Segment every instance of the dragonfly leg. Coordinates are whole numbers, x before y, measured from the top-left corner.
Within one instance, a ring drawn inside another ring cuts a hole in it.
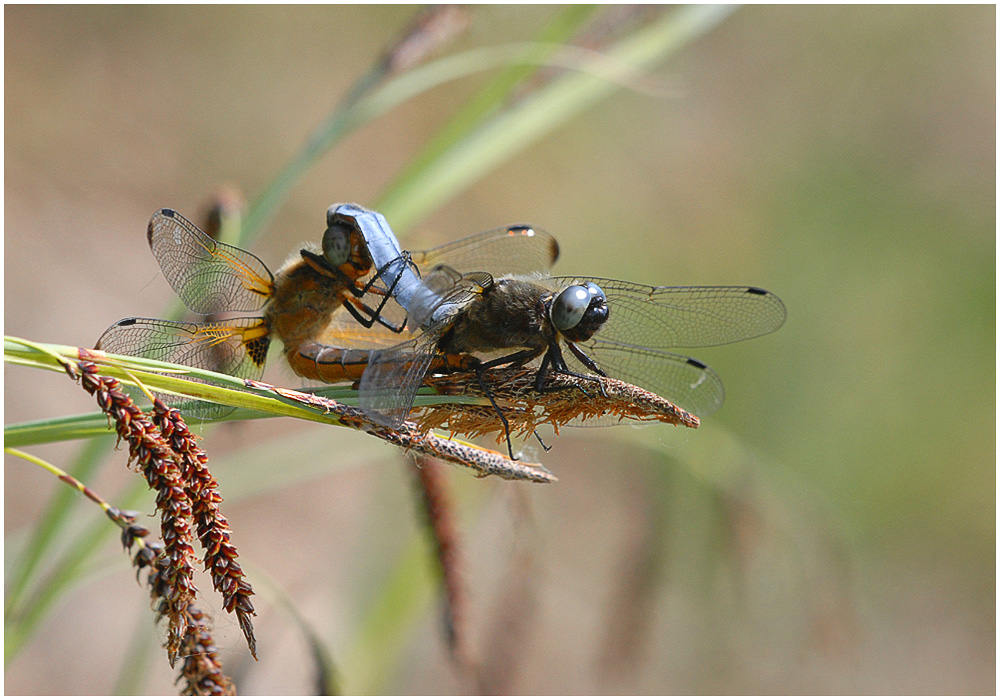
[[[534,436],[541,446],[546,453],[551,450],[551,446],[546,445],[539,434],[537,430],[534,430],[533,433]]]
[[[356,295],[360,296],[371,291],[377,294],[383,294],[387,297],[392,294],[401,276],[397,275],[392,284],[386,291],[373,286],[375,282],[383,278],[385,274],[392,265],[402,264],[412,267],[416,275],[420,276],[419,269],[412,263],[409,251],[404,251],[400,256],[386,264],[375,272],[372,278],[364,287],[360,289]]]
[[[485,362],[477,363],[474,369],[477,380],[484,394],[488,399],[503,424],[510,458],[515,459],[512,448],[509,423],[503,412],[495,400],[492,392],[487,385],[484,378],[484,373],[488,370],[498,366],[509,364],[519,364],[527,361],[537,356],[538,352],[532,349],[527,349]]]
[[[362,325],[366,328],[371,328],[377,323],[396,333],[402,332],[406,326],[406,322],[405,318],[399,325],[394,324],[390,321],[382,317],[381,312],[390,297],[385,297],[377,308],[373,309],[362,301],[349,298],[344,299],[344,305],[347,311]]]
[[[535,385],[535,389],[537,393],[549,393],[555,391],[561,391],[564,387],[544,387],[545,380],[548,376],[550,369],[560,373],[572,374],[565,365],[557,343],[552,343],[545,354],[538,371],[536,374]],[[589,397],[590,393],[581,386],[574,387],[582,392],[585,396]]]
[[[576,358],[586,367],[601,377],[607,377],[606,373],[598,367],[595,361],[587,355],[574,343],[568,341],[567,344],[569,348]]]
[[[323,258],[308,250],[304,249],[299,252],[306,261],[319,272],[336,277],[344,287],[357,301],[350,299],[345,295],[341,297],[349,313],[366,328],[371,328],[376,322],[396,333],[402,332],[406,326],[406,318],[397,326],[381,316],[382,310],[390,298],[398,277],[388,291],[372,286],[388,265],[378,272],[375,277],[362,288],[358,287],[356,280],[346,274],[338,267],[333,267]],[[368,291],[383,297],[377,308],[373,309],[360,300]]]
[[[483,377],[482,369],[480,366],[475,372],[477,380],[483,392],[490,402],[494,410],[504,426],[504,432],[510,458],[516,461],[513,452],[510,434],[510,429],[509,422],[496,402]]]
[[[534,358],[540,353],[536,350],[532,349],[526,349],[508,355],[484,362],[480,362],[476,364],[476,371],[483,371],[504,365],[518,365]]]
[[[546,375],[542,371],[547,371],[549,363],[555,372],[597,383],[601,395],[606,398],[608,396],[602,382],[596,377],[571,370],[566,364],[557,340],[553,340],[550,345],[539,371],[539,375],[536,379],[536,388],[539,392],[546,391],[542,386]],[[589,357],[572,342],[567,341],[567,345],[581,363],[601,377],[607,376],[596,364],[593,360]],[[576,386],[587,397],[591,395],[581,386]]]
[[[554,340],[549,344],[549,348],[542,359],[542,363],[538,369],[538,373],[535,377],[535,390],[540,394],[549,391],[562,391],[563,387],[545,387],[545,381],[550,370],[573,377],[597,383],[603,397],[608,398],[601,380],[588,374],[573,371],[567,366],[560,349],[558,340]],[[583,357],[587,357],[587,361],[579,360],[588,368],[603,377],[607,377],[590,358],[585,355],[572,343],[567,343],[575,356],[579,352]],[[572,387],[577,389],[585,396],[589,397],[591,393],[581,386]]]
[[[359,302],[363,309],[370,314],[371,321],[367,322],[355,316],[366,328],[370,328],[376,321],[395,333],[401,333],[406,327],[407,318],[405,317],[399,325],[395,325],[383,318],[380,314],[391,297],[400,278],[398,274],[386,291],[372,285],[380,279],[390,266],[402,260],[406,265],[412,265],[408,252],[404,252],[400,257],[379,269],[368,283],[364,287],[359,289],[353,281],[350,286],[350,291],[359,299],[369,291],[383,297],[377,308],[373,310],[362,302]]]
[[[545,382],[551,372],[554,371],[558,373],[568,373],[566,366],[556,341],[550,343],[549,347],[544,356],[536,374],[535,383],[535,391],[538,393],[549,393],[555,391],[561,391],[564,387],[546,387]],[[578,388],[584,395],[589,397],[591,395],[581,385],[574,388]]]

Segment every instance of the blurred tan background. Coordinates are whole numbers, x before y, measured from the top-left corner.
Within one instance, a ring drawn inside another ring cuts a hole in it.
[[[543,460],[561,481],[534,488],[478,481],[449,468],[459,498],[472,643],[512,693],[994,693],[995,675],[995,7],[746,7],[653,73],[670,91],[665,99],[622,90],[483,179],[400,238],[415,249],[512,222],[530,221],[556,234],[563,249],[557,271],[664,284],[754,284],[777,292],[790,310],[787,326],[767,339],[692,353],[720,372],[728,402],[695,433],[665,427],[567,431]],[[5,334],[89,347],[109,324],[128,315],[159,315],[173,301],[142,235],[151,212],[167,205],[196,220],[218,186],[231,183],[251,198],[260,192],[354,81],[412,18],[415,7],[5,8]],[[358,650],[371,602],[406,544],[420,541],[420,520],[407,467],[396,451],[364,436],[271,419],[214,431],[205,443],[228,501],[225,510],[252,581],[283,588],[329,643],[349,689],[357,667],[374,662]],[[172,675],[158,649],[146,598],[111,536],[84,583],[73,589],[5,672],[6,693],[109,693],[124,668],[148,667],[138,689],[170,694]],[[252,249],[273,269],[304,240],[318,240],[332,201],[370,203],[414,153],[487,78],[479,75],[433,90],[356,132],[309,171]],[[233,622],[213,604],[224,660],[244,693],[310,693],[314,672],[301,637],[262,589],[257,624],[261,662],[249,660]],[[434,604],[377,652],[393,662],[370,687],[389,694],[463,692],[445,651]],[[10,366],[5,369],[5,423],[93,411],[92,400],[62,376]],[[26,462],[4,460],[7,562],[60,483]],[[451,50],[530,38],[559,10],[537,7],[474,7],[469,30]],[[132,478],[117,452],[92,486],[110,498]],[[68,442],[31,450],[65,467],[79,446]],[[266,378],[295,386],[297,381],[275,362]],[[79,523],[97,509],[80,503]]]

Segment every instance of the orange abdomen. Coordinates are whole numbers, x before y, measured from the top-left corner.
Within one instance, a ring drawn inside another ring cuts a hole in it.
[[[329,383],[359,380],[367,366],[374,349],[342,348],[315,342],[309,342],[298,346],[286,348],[286,360],[295,373],[303,377]],[[467,355],[440,355],[432,362],[428,374],[470,370],[476,360],[474,357]]]

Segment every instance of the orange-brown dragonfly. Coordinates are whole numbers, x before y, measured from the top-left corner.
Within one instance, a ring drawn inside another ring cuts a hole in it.
[[[262,315],[201,322],[181,322],[147,318],[125,318],[106,330],[95,347],[116,354],[131,355],[195,367],[255,380],[262,376],[272,338],[281,340],[288,365],[301,377],[329,383],[360,378],[369,353],[352,349],[386,347],[410,336],[403,325],[383,315],[393,290],[378,286],[379,271],[375,269],[369,249],[373,243],[383,254],[398,244],[382,216],[356,205],[332,205],[327,214],[327,227],[319,250],[304,248],[274,275],[260,259],[248,251],[213,239],[172,209],[161,209],[152,216],[146,233],[152,251],[170,285],[190,310],[200,315],[263,311]],[[428,250],[399,253],[398,258],[419,274],[441,265],[464,271],[485,270],[498,274],[546,272],[558,255],[558,245],[550,234],[525,224],[494,229]],[[199,401],[185,406],[201,417],[220,417],[232,409]],[[374,309],[365,299],[380,299]],[[369,222],[377,220],[382,226],[373,228]]]

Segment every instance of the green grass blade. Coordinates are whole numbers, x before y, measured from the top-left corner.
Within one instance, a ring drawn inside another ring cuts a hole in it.
[[[242,379],[206,370],[141,358],[105,354],[101,359],[101,373],[132,385],[138,380],[150,391],[168,393],[187,398],[212,401],[223,405],[337,425],[341,423],[337,416],[274,396],[270,390],[247,387]],[[74,358],[80,354],[80,348],[50,344],[33,343],[15,338],[5,337],[4,350],[6,362],[64,372],[60,358]],[[185,375],[214,383],[210,384],[159,374],[163,372]]]
[[[567,68],[565,62],[550,56],[553,46],[522,42],[475,49],[436,60],[389,81],[357,102],[337,111],[307,142],[302,149],[279,174],[265,192],[255,201],[244,220],[244,227],[239,240],[240,247],[248,247],[259,233],[262,226],[284,199],[295,184],[322,155],[355,129],[370,122],[409,100],[441,85],[478,73],[509,65],[548,66]],[[601,74],[609,73],[603,61],[596,61],[593,66],[581,68]]]
[[[620,87],[622,82],[630,77],[629,71],[641,71],[661,62],[709,31],[732,12],[731,6],[683,6],[617,43],[605,52],[605,60],[594,59],[591,65],[578,66],[582,72],[565,75],[494,117],[427,166],[419,176],[414,176],[401,187],[389,193],[379,204],[380,210],[388,217],[396,231],[405,230],[447,200],[531,144]]]
[[[101,373],[133,386],[138,379],[149,391],[167,393],[187,398],[207,400],[234,408],[235,412],[220,419],[202,420],[203,423],[281,416],[297,418],[334,425],[342,425],[339,417],[319,407],[307,406],[276,395],[270,389],[247,387],[243,379],[198,368],[135,357],[103,354],[101,358]],[[4,427],[5,446],[16,447],[88,437],[112,431],[107,419],[101,412],[27,422]],[[4,336],[4,360],[9,363],[61,372],[65,371],[62,363],[80,355],[80,348],[51,344],[43,344]],[[423,406],[445,403],[484,403],[484,398],[439,396],[433,389],[424,387],[418,393],[414,405]],[[344,387],[327,387],[310,390],[316,394],[353,406],[358,404],[357,390]],[[178,374],[200,379],[210,384],[162,374]]]
[[[25,601],[24,606],[14,614],[5,616],[4,641],[5,664],[14,658],[32,636],[40,624],[65,591],[84,574],[98,549],[110,533],[119,531],[118,527],[101,513],[93,519],[92,524],[81,532],[69,548],[65,557],[39,585],[33,588],[33,595]],[[125,509],[132,509],[139,505],[149,491],[143,482],[134,482],[125,495],[114,500],[115,506]]]
[[[560,48],[593,13],[598,7],[591,5],[572,5],[566,7],[558,17],[538,35],[538,46],[531,52],[530,58],[539,62],[512,65],[502,71],[481,91],[462,106],[394,180],[376,201],[378,207],[391,192],[409,189],[420,176],[427,169],[450,148],[473,130],[487,116],[503,105],[517,85],[536,71],[542,63]]]
[[[392,575],[380,587],[377,597],[366,613],[364,621],[343,664],[343,693],[350,695],[366,695],[383,693],[387,679],[398,660],[408,636],[407,632],[413,628],[432,602],[437,580],[423,533],[411,537],[392,570]]]
[[[4,444],[8,447],[19,447],[95,437],[106,434],[113,434],[114,428],[110,424],[106,415],[99,412],[43,419],[4,426]],[[429,387],[421,387],[413,405],[417,407],[440,404],[475,403],[486,404],[486,399],[469,396],[441,396]],[[198,419],[199,426],[236,421],[253,420],[280,417],[275,414],[236,407],[233,412],[221,417]],[[356,406],[358,402],[358,390],[341,387],[321,387],[302,390],[334,400],[349,406]]]
[[[10,616],[18,607],[40,563],[45,560],[47,554],[56,537],[63,530],[71,505],[76,502],[77,494],[70,489],[62,488],[55,491],[45,512],[41,518],[24,550],[12,562],[13,574],[7,592],[5,603],[5,618]],[[86,483],[91,480],[100,462],[100,458],[108,452],[114,441],[110,438],[89,441],[77,456],[74,465],[67,471],[81,482]],[[16,445],[9,444],[5,437],[5,447],[12,447]]]
[[[107,418],[103,413],[96,412],[65,417],[44,419],[4,426],[4,447],[19,447],[92,437],[111,431]]]

